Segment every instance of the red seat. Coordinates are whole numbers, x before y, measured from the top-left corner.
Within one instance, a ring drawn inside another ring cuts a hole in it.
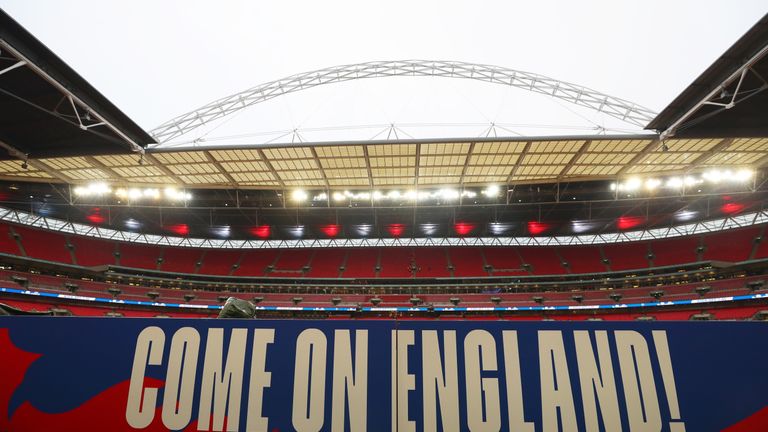
[[[375,268],[379,259],[380,249],[364,248],[355,249],[351,249],[348,255],[345,269],[341,276],[345,278],[359,278],[363,279],[376,277],[376,273]]]
[[[17,226],[13,228],[19,236],[22,245],[28,257],[61,263],[72,264],[71,254],[67,246],[65,235],[51,231],[45,231],[21,226]]]
[[[113,242],[81,236],[71,236],[69,240],[74,247],[74,253],[78,265],[89,267],[109,265],[114,265],[116,261],[115,255],[114,255],[116,244]]]
[[[704,236],[703,241],[705,246],[704,259],[707,260],[731,262],[738,262],[748,260],[754,245],[754,239],[759,235],[760,229],[755,227],[750,228],[730,230]]]
[[[698,262],[697,250],[699,243],[698,237],[682,237],[668,239],[658,240],[651,242],[651,249],[654,256],[653,261],[654,267],[658,267],[675,265]]]
[[[204,250],[192,248],[169,248],[164,249],[162,256],[163,260],[158,269],[166,272],[185,273],[195,273],[197,262],[199,262]]]
[[[649,263],[647,256],[649,251],[647,242],[629,242],[627,243],[607,244],[602,246],[605,255],[609,262],[610,270],[615,271],[649,268]]]
[[[238,263],[243,253],[241,250],[225,250],[207,249],[201,258],[202,265],[198,269],[198,274],[219,275],[229,275],[233,270],[233,266]]]
[[[602,258],[599,247],[593,246],[575,246],[571,247],[563,247],[557,248],[558,252],[565,262],[567,262],[572,273],[601,273],[607,270],[606,265],[602,263]]]
[[[488,272],[484,268],[484,262],[482,252],[480,248],[471,247],[467,248],[447,248],[451,264],[454,268],[454,277],[477,277],[488,276]]]

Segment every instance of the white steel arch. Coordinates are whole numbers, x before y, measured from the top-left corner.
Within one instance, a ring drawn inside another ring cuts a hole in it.
[[[279,96],[318,86],[360,79],[402,76],[426,76],[470,79],[519,88],[546,95],[597,111],[636,126],[643,127],[657,115],[654,111],[629,101],[615,97],[578,85],[554,79],[543,75],[496,66],[452,61],[402,60],[398,61],[380,61],[337,66],[301,73],[277,80],[264,83],[238,93],[213,101],[199,108],[171,119],[150,131],[160,145],[206,124],[251,106]]]

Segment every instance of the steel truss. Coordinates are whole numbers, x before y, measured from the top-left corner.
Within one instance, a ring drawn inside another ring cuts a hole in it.
[[[211,102],[197,109],[173,118],[149,132],[162,145],[201,126],[272,98],[322,85],[361,79],[401,76],[422,76],[470,79],[519,88],[556,98],[600,112],[636,126],[643,127],[656,116],[655,112],[632,102],[604,94],[588,88],[533,73],[489,65],[450,61],[404,60],[400,61],[382,61],[336,66],[298,74],[261,84],[249,89]]]
[[[19,60],[14,64],[0,71],[0,75],[20,67],[27,67],[55,88],[62,94],[62,98],[55,107],[44,107],[38,106],[26,100],[6,91],[12,97],[19,99],[36,108],[78,127],[82,130],[87,130],[99,127],[107,128],[124,140],[132,152],[143,154],[145,149],[129,137],[118,128],[91,107],[32,61],[28,59],[4,40],[0,39],[0,51],[7,53]],[[1,145],[14,156],[26,161],[28,156],[19,150],[7,145]],[[58,108],[63,103],[71,109],[71,113],[64,112]]]
[[[197,248],[230,249],[274,249],[386,247],[422,247],[511,246],[557,246],[606,244],[661,239],[708,233],[762,224],[768,222],[768,210],[761,211],[718,219],[656,229],[601,234],[542,237],[480,237],[402,238],[340,239],[278,240],[234,240],[191,238],[144,234],[98,227],[50,218],[18,210],[0,207],[0,220],[70,234],[80,235],[102,239],[152,245]]]

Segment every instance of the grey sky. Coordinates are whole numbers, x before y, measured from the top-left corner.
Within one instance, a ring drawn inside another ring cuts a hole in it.
[[[210,101],[263,82],[322,67],[375,60],[436,59],[485,63],[534,72],[586,86],[659,111],[767,11],[765,0],[721,1],[585,1],[537,2],[489,1],[329,1],[287,2],[239,1],[217,2],[185,1],[52,1],[0,0],[1,6],[142,126],[148,130],[168,119]],[[398,123],[491,123],[548,125],[552,128],[512,126],[498,134],[544,135],[572,130],[561,126],[592,128],[596,123],[611,128],[632,128],[539,95],[477,82],[423,78],[396,78],[327,86],[270,101],[218,126],[195,132],[208,138],[264,131],[346,125]],[[483,133],[483,126],[462,127],[414,128],[412,136],[471,136]],[[374,129],[337,132],[327,136],[305,136],[305,139],[358,139],[378,133]],[[268,135],[238,140],[243,143],[265,141]]]

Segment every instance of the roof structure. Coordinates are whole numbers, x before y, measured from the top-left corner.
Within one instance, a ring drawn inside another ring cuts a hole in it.
[[[661,133],[663,138],[674,136],[683,137],[751,137],[768,135],[768,62],[768,15],[766,15],[721,56],[655,118],[647,127]]]
[[[123,113],[44,45],[4,12],[0,9],[0,146],[8,152],[0,152],[0,160],[19,159],[26,161],[31,168],[41,171],[49,170],[50,166],[36,163],[35,159],[63,156],[143,152],[143,147],[155,140]],[[48,171],[48,175],[56,177],[55,172]]]
[[[0,145],[8,151],[0,156],[0,180],[75,183],[106,181],[118,185],[174,186],[191,188],[262,189],[351,189],[546,183],[612,179],[633,175],[685,173],[709,168],[764,167],[768,162],[768,130],[765,83],[754,88],[753,80],[764,77],[768,42],[768,18],[764,18],[648,126],[663,134],[490,138],[304,143],[233,147],[197,146],[182,148],[154,146],[154,140],[10,17],[0,11]],[[347,80],[395,75],[433,75],[489,81],[512,86],[530,85],[530,90],[551,95],[637,123],[651,111],[585,88],[535,75],[496,67],[452,62],[422,62],[418,61],[350,65],[298,75],[261,86],[218,101],[168,122],[156,135],[169,138],[259,101],[311,86]],[[737,83],[731,109],[701,100],[722,86],[726,94]]]
[[[240,188],[263,189],[306,188],[321,189],[461,185],[511,184],[609,179],[632,175],[688,172],[714,167],[760,167],[768,153],[768,138],[745,138],[669,139],[664,147],[656,136],[600,136],[589,137],[497,138],[442,141],[401,141],[274,145],[259,147],[201,147],[178,150],[151,149],[147,151],[141,164],[134,155],[99,155],[36,159],[36,166],[23,171],[18,162],[0,161],[0,179],[74,183],[103,180],[118,184],[171,185],[192,188]]]

